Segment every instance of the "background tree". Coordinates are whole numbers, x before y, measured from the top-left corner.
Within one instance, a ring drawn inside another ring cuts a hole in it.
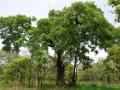
[[[34,61],[32,62],[35,62],[35,66],[36,76],[38,84],[38,88],[40,85],[42,87],[44,79],[45,79],[46,70],[47,66],[47,62],[48,58],[46,54],[43,50],[39,49],[38,50],[32,53],[32,58]]]
[[[0,51],[0,79],[3,80],[5,79],[4,74],[4,69],[6,65],[7,64],[13,61],[17,56],[15,53],[9,53],[5,51],[1,50]]]
[[[25,85],[26,79],[28,78],[29,74],[30,60],[29,58],[19,56],[19,57],[16,58],[11,62],[5,65],[4,72],[5,77],[7,77],[8,82],[9,80],[13,82],[16,80],[18,81],[20,85]]]
[[[120,22],[120,1],[118,0],[108,0],[109,4],[112,5],[115,9],[116,19],[114,19],[118,22]]]
[[[15,58],[17,57],[17,54],[13,53],[9,53],[3,50],[0,50],[0,65],[2,65],[6,64],[10,62]]]
[[[25,33],[27,31],[30,29],[31,29],[32,25],[32,20],[33,22],[34,18],[28,17],[24,15],[19,15],[21,14],[15,16],[1,17],[0,18],[0,36],[2,40],[3,38],[2,44],[4,45],[2,49],[6,51],[13,52],[13,51],[17,53],[19,53],[20,49],[20,47],[23,45],[19,42],[19,38],[21,38]]]
[[[115,63],[115,66],[117,70],[116,71],[119,79],[120,81],[120,60],[119,56],[120,52],[120,46],[118,45],[114,45],[116,46],[111,47],[108,52],[108,56],[109,54],[108,58]]]

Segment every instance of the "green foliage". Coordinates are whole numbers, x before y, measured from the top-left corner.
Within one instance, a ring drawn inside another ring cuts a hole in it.
[[[5,79],[3,74],[5,65],[13,61],[17,56],[15,53],[9,53],[5,51],[1,50],[0,51],[0,80],[4,80]]]
[[[66,72],[65,73],[66,75],[65,76],[67,80],[71,80],[72,76],[73,69],[73,65],[71,64],[69,64],[66,68]]]
[[[47,60],[48,62],[48,57],[45,51],[44,51],[40,49],[39,49],[34,52],[32,52],[32,59],[35,61],[33,61],[35,65],[36,72],[41,72],[42,74],[42,71],[46,68]]]
[[[57,10],[58,11],[52,10],[49,13],[49,18],[47,19],[40,19],[37,23],[37,25],[38,29],[33,30],[32,35],[30,34],[32,36],[29,41],[30,44],[35,45],[41,44],[43,46],[47,45],[48,46],[52,47],[55,51],[56,52],[61,51],[61,53],[67,53],[79,56],[79,58],[81,61],[81,62],[85,63],[85,62],[81,60],[85,60],[87,61],[92,60],[84,54],[89,53],[88,47],[91,48],[91,51],[95,51],[97,53],[96,47],[98,46],[104,48],[105,48],[111,45],[111,37],[109,32],[111,31],[112,27],[108,21],[104,18],[102,11],[98,8],[92,3],[85,2],[85,3],[80,2],[76,2],[69,7],[65,8],[61,11]],[[99,22],[100,21],[102,22]]]
[[[23,79],[25,79],[27,75],[28,77],[29,75],[29,69],[31,64],[30,63],[30,59],[25,57],[18,57],[16,58],[11,62],[5,65],[4,72],[4,74],[8,80],[13,80],[11,81],[18,80],[19,80],[19,82],[23,83]]]
[[[113,5],[114,6],[119,5],[120,3],[120,1],[118,0],[108,0],[109,4]]]
[[[49,18],[47,19],[40,19],[37,24],[38,28],[38,29],[33,31],[33,36],[30,41],[32,41],[33,44],[38,43],[48,43],[46,44],[54,48],[55,51],[61,50],[62,51],[68,50],[68,48],[76,47],[77,43],[80,43],[80,50],[83,48],[85,51],[83,52],[87,52],[85,45],[87,45],[92,48],[93,52],[95,47],[90,46],[93,45],[97,45],[101,47],[106,47],[104,46],[108,44],[108,40],[107,42],[106,39],[110,39],[109,31],[111,30],[111,26],[108,22],[104,17],[102,11],[98,8],[92,3],[87,3],[89,2],[84,3],[80,2],[78,2],[73,4],[69,7],[68,8],[64,8],[62,11],[58,11],[52,10],[49,12]],[[81,45],[82,42],[83,45]],[[102,22],[99,22],[100,21]]]
[[[112,62],[116,62],[114,63],[119,64],[120,62],[119,58],[120,60],[119,56],[120,52],[120,46],[112,46],[114,47],[110,48],[108,52],[109,56],[110,59],[114,61]]]
[[[108,56],[110,60],[114,62],[115,64],[116,69],[116,73],[119,79],[120,79],[120,56],[119,58],[120,50],[120,46],[118,45],[114,45],[116,46],[111,47],[108,52],[109,56]]]
[[[29,30],[30,28],[31,30],[31,26],[32,22],[34,19],[30,17],[26,17],[28,16],[17,14],[19,15],[14,16],[2,17],[0,17],[0,36],[3,40],[2,44],[4,45],[3,48],[3,50],[11,52],[14,51],[17,53],[19,53],[19,48],[22,44],[18,41],[20,37],[21,38],[25,33],[25,32]]]
[[[10,62],[18,56],[14,53],[9,53],[5,51],[1,50],[0,51],[0,65],[3,65]]]
[[[116,21],[120,22],[120,0],[108,0],[109,4],[112,5],[115,9],[116,17]]]
[[[100,60],[98,61],[100,62],[92,64],[92,67],[85,70],[82,70],[81,67],[79,71],[77,71],[81,74],[78,76],[80,76],[79,80],[84,81],[82,82],[86,81],[92,84],[97,84],[98,82],[105,85],[110,84],[114,82],[118,82],[118,78],[119,79],[117,75],[116,68],[116,64],[111,60],[106,59],[102,59]]]

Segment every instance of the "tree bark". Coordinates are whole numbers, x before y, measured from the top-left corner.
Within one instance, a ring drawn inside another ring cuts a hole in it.
[[[57,54],[57,60],[56,64],[57,68],[57,79],[56,84],[60,86],[60,85],[64,85],[64,76],[65,68],[62,60],[61,59],[62,54],[61,51],[58,51]]]

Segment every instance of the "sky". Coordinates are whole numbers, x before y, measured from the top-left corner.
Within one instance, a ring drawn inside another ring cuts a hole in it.
[[[80,1],[91,1],[95,3],[99,8],[101,8],[104,13],[105,16],[110,22],[111,23],[116,26],[118,25],[118,24],[114,22],[114,18],[115,16],[112,12],[115,10],[109,6],[108,7],[107,0],[0,0],[0,16],[8,16],[12,15],[23,14],[29,16],[34,16],[39,19],[42,18],[46,18],[48,15],[49,10],[53,9],[57,9],[61,10],[62,8],[66,6],[66,7],[71,5],[72,3]],[[107,56],[107,53],[104,52],[104,50],[99,50],[99,54],[97,55],[93,54],[95,53],[90,53],[90,57],[95,59],[96,61],[99,58],[103,57],[103,58]],[[22,48],[21,49],[21,53],[25,53],[27,52],[26,49]],[[50,48],[49,50],[50,54],[52,55],[54,54],[52,50]],[[0,41],[0,48],[2,47],[1,40]]]

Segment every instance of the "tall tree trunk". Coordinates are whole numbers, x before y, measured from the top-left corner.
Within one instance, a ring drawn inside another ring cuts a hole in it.
[[[75,86],[76,84],[76,70],[77,58],[75,57],[74,65],[72,78],[72,85]]]
[[[64,83],[64,76],[65,68],[62,60],[61,59],[62,54],[61,51],[58,51],[57,54],[57,60],[56,64],[57,68],[57,79],[56,84],[59,85],[63,85]]]

